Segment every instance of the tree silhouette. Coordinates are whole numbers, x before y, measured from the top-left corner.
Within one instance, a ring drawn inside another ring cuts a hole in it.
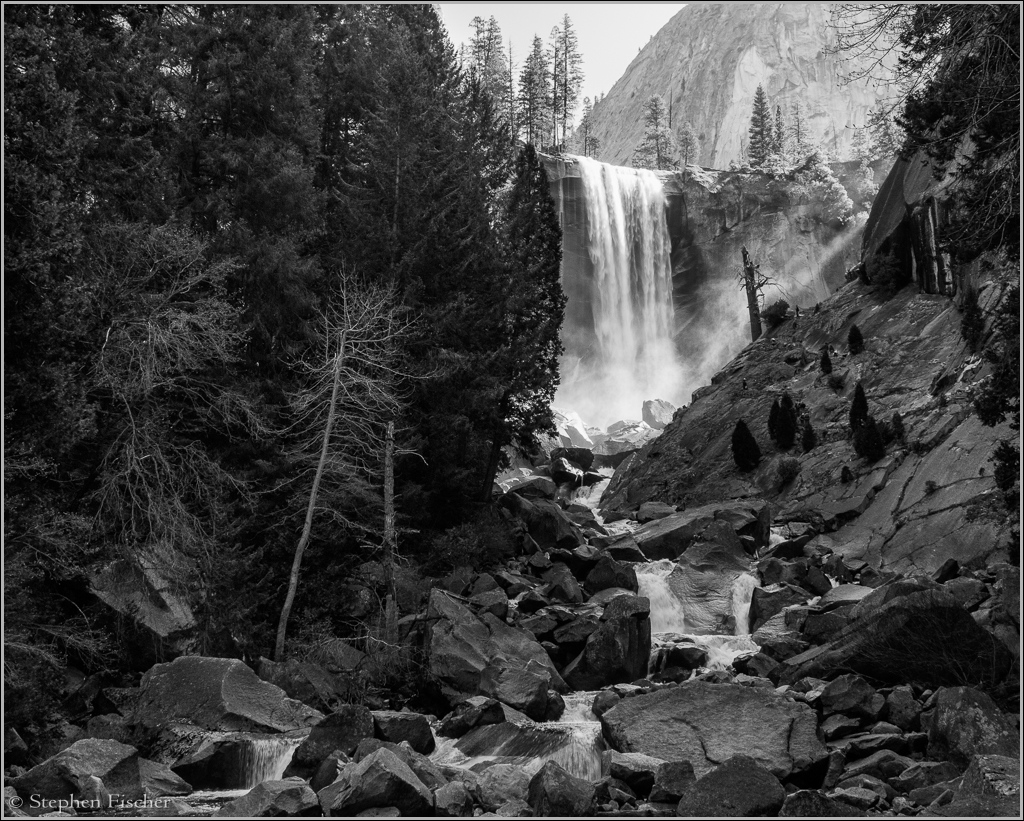
[[[868,416],[868,405],[864,391],[860,382],[858,382],[855,389],[850,411],[850,427],[854,432],[863,425]]]
[[[752,470],[759,464],[761,457],[761,451],[755,439],[744,421],[740,418],[737,422],[733,432],[731,444],[734,460],[740,470],[746,472]]]
[[[833,368],[831,360],[829,356],[827,347],[823,348],[820,360],[820,366],[821,372],[825,375],[829,375],[833,372]]]
[[[862,334],[858,326],[855,324],[852,325],[848,334],[848,345],[850,354],[856,355],[864,351],[864,342]]]

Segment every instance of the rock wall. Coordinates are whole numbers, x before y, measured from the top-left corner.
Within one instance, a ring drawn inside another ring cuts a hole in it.
[[[843,79],[869,67],[866,58],[833,53],[836,43],[829,4],[740,4],[704,3],[687,5],[652,38],[593,111],[594,132],[601,145],[600,160],[626,165],[643,132],[642,105],[653,94],[661,94],[671,106],[674,127],[689,120],[702,143],[698,164],[721,168],[742,157],[746,149],[754,96],[757,85],[763,85],[773,107],[780,104],[786,113],[798,101],[804,105],[810,136],[842,159],[848,158],[855,129],[863,126],[877,101],[887,96],[886,82],[892,75],[892,56],[874,72],[880,83],[866,78],[845,83]]]

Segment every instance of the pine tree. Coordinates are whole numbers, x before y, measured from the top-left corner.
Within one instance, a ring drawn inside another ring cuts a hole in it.
[[[814,449],[817,445],[817,436],[809,418],[805,418],[802,434],[802,448],[805,453]]]
[[[797,417],[794,403],[788,392],[784,392],[779,404],[779,412],[776,427],[776,434],[775,439],[779,449],[786,450],[793,446],[796,437],[797,427]]]
[[[746,472],[754,469],[760,463],[761,453],[756,441],[744,421],[740,418],[737,422],[732,435],[731,444],[734,461],[740,470]]]
[[[553,104],[556,116],[560,118],[562,139],[564,143],[579,101],[579,96],[583,83],[582,56],[579,51],[578,39],[569,15],[565,13],[560,27],[556,27],[553,36],[557,35],[558,45],[556,51],[559,62],[557,81],[554,91]]]
[[[851,430],[855,431],[864,424],[864,422],[868,416],[868,406],[865,393],[863,389],[862,385],[859,381],[856,386],[854,396],[851,404],[849,420]]]
[[[686,166],[696,163],[700,152],[700,143],[696,132],[690,121],[685,121],[679,128],[677,132],[677,140],[680,162],[680,167],[685,171]]]
[[[820,360],[820,369],[823,375],[830,375],[833,371],[832,363],[829,355],[827,346],[823,348]]]
[[[772,153],[779,156],[780,158],[784,156],[785,152],[785,130],[782,110],[781,106],[776,105],[775,120],[772,136],[773,137],[772,148]]]
[[[769,436],[773,442],[777,440],[779,420],[781,412],[781,408],[778,398],[773,400],[768,419],[767,426]]]
[[[863,422],[854,432],[853,442],[855,451],[858,455],[873,463],[884,457],[885,453],[885,446],[874,419],[870,416],[866,416]]]
[[[600,142],[594,135],[592,121],[592,109],[590,98],[586,97],[583,102],[583,111],[579,126],[574,134],[577,150],[584,156],[595,157],[600,147]]]
[[[792,160],[801,164],[814,150],[814,145],[808,127],[806,116],[806,110],[803,102],[798,100],[791,108],[791,117],[789,131],[789,140],[790,146],[789,155]]]
[[[519,79],[519,96],[520,116],[523,134],[527,143],[542,147],[545,136],[548,132],[549,114],[549,89],[551,73],[549,61],[544,49],[543,41],[535,35],[531,50],[524,63]]]
[[[774,130],[769,103],[763,87],[759,85],[755,93],[751,123],[749,131],[749,143],[748,150],[751,166],[757,168],[761,167],[772,152],[774,141]]]
[[[632,167],[654,169],[670,169],[678,167],[678,148],[667,122],[667,110],[664,99],[658,95],[652,95],[645,104],[644,113],[645,132],[641,142],[634,151],[631,160]]]
[[[855,323],[851,327],[848,333],[848,346],[850,354],[855,355],[864,351],[864,342],[862,334],[858,327]]]

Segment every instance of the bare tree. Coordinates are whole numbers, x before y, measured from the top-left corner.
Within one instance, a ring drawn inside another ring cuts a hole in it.
[[[395,539],[392,471],[394,424],[404,403],[403,384],[408,376],[401,367],[401,342],[409,330],[409,323],[401,318],[391,289],[364,284],[352,277],[344,277],[335,305],[322,317],[321,356],[303,363],[309,386],[295,398],[300,420],[296,424],[299,442],[294,456],[306,465],[300,476],[311,481],[302,533],[295,549],[286,597],[280,614],[275,646],[275,660],[283,660],[288,622],[297,590],[303,554],[308,547],[316,514],[332,517],[344,527],[368,535],[372,529],[367,512],[378,508],[386,521],[384,555],[389,598],[393,600]],[[343,504],[323,504],[324,498],[345,500]],[[376,477],[385,473],[383,495]]]

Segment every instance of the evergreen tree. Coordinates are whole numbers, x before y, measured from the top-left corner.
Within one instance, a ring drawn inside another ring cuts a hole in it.
[[[535,35],[531,50],[524,63],[519,79],[519,103],[522,132],[526,142],[538,146],[542,145],[549,128],[549,89],[551,73],[550,64],[541,39]]]
[[[584,80],[584,74],[582,68],[582,56],[579,51],[578,39],[569,16],[565,13],[560,27],[556,27],[552,35],[557,38],[557,46],[554,50],[559,63],[553,97],[554,115],[560,119],[562,140],[564,142],[569,132],[569,128],[579,102],[579,96]]]
[[[866,416],[863,422],[854,432],[853,442],[855,451],[861,457],[872,463],[884,457],[885,453],[885,446],[874,419],[870,416]]]
[[[817,445],[817,436],[809,418],[805,418],[802,433],[802,448],[805,453],[814,449]]]
[[[820,369],[823,375],[830,375],[833,371],[833,366],[828,352],[828,348],[827,346],[823,348],[820,360]]]
[[[513,127],[515,118],[510,102],[510,72],[507,70],[501,30],[496,18],[492,16],[485,22],[482,17],[476,16],[470,23],[473,33],[470,40],[467,58],[468,67],[477,73],[486,91],[491,95],[497,116]]]
[[[658,95],[652,95],[645,104],[644,113],[645,132],[641,142],[634,151],[631,160],[632,166],[637,168],[660,169],[670,169],[678,167],[678,148],[667,121],[667,109],[663,98]]]
[[[788,392],[784,392],[779,404],[779,411],[776,426],[775,440],[780,449],[786,450],[793,446],[797,431],[797,415],[793,401]]]
[[[865,393],[859,381],[856,386],[854,396],[851,405],[850,414],[849,418],[851,431],[855,431],[864,424],[865,419],[868,417],[868,407]]]
[[[862,334],[858,326],[855,324],[849,329],[847,342],[850,354],[855,355],[864,352],[864,342]]]
[[[777,398],[773,400],[768,419],[767,427],[770,438],[774,441],[777,441],[779,421],[781,410],[779,399]]]
[[[677,143],[680,162],[680,166],[684,172],[687,166],[696,163],[700,152],[700,143],[696,132],[690,121],[685,121],[679,128],[677,132]]]
[[[782,109],[778,104],[775,111],[775,120],[772,135],[772,153],[781,157],[785,155],[785,130]]]
[[[796,163],[802,163],[815,149],[808,127],[805,106],[803,102],[798,100],[791,108],[789,132],[788,132],[790,147],[789,155]]]
[[[743,420],[739,419],[732,434],[731,445],[734,461],[740,470],[746,472],[754,469],[760,463],[761,453],[756,441]]]
[[[586,97],[583,102],[583,111],[579,126],[575,133],[576,149],[584,156],[595,157],[600,148],[600,142],[594,135],[592,121],[592,109],[590,98]]]
[[[774,144],[774,126],[772,120],[770,107],[763,86],[759,85],[755,93],[749,136],[748,153],[751,166],[755,168],[761,167],[772,152]]]
[[[978,291],[972,282],[967,282],[963,291],[961,313],[961,336],[967,344],[969,349],[973,352],[977,351],[980,344],[984,328],[984,316],[979,304]]]

